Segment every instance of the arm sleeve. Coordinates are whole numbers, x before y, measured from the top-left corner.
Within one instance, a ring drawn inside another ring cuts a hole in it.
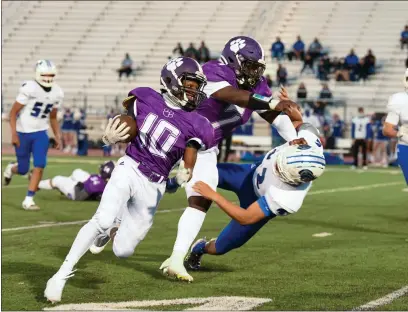
[[[394,125],[398,125],[399,123],[399,118],[400,120],[398,106],[399,105],[398,100],[398,96],[394,94],[395,95],[390,96],[388,102],[387,106],[388,114],[386,118],[385,122],[390,123]]]
[[[286,141],[291,141],[297,138],[297,135],[296,130],[293,125],[290,119],[287,115],[282,114],[278,116],[277,116],[275,120],[273,121],[272,125],[278,132]]]
[[[17,102],[23,105],[27,105],[32,93],[33,93],[33,89],[31,83],[29,82],[24,82],[21,87],[20,86],[19,92],[16,98],[16,102]]]

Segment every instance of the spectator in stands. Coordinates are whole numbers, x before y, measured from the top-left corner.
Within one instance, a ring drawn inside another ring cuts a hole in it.
[[[272,88],[273,84],[273,82],[271,78],[270,74],[267,74],[265,77],[267,84],[269,88]]]
[[[297,99],[300,100],[305,100],[307,97],[307,90],[304,83],[302,81],[299,85],[297,92]]]
[[[280,60],[284,57],[284,53],[285,47],[283,43],[281,42],[280,37],[277,37],[276,40],[277,41],[273,43],[271,47],[272,59],[275,58],[279,61]]]
[[[356,71],[357,79],[359,82],[361,78],[364,83],[367,80],[369,71],[369,64],[367,63],[365,59],[360,59],[359,63],[357,64]]]
[[[338,57],[334,57],[330,63],[330,68],[332,73],[335,73],[336,71],[341,69],[341,65],[340,61]]]
[[[128,77],[132,74],[133,70],[132,68],[133,62],[128,53],[126,53],[121,65],[121,66],[122,67],[117,70],[119,74],[119,81],[120,81],[123,74],[126,74],[127,77],[130,78]]]
[[[363,107],[358,107],[358,115],[352,119],[352,127],[351,134],[353,141],[353,147],[352,145],[353,150],[354,164],[351,169],[356,169],[358,166],[358,155],[360,147],[362,148],[363,158],[363,169],[367,169],[367,147],[368,131],[370,123],[370,117],[365,116]]]
[[[332,117],[332,130],[333,128],[332,136],[335,138],[342,138],[344,134],[345,126],[344,121],[340,119],[339,115],[335,113],[334,113]]]
[[[376,58],[373,54],[373,53],[371,49],[369,49],[366,56],[364,57],[364,61],[367,67],[368,71],[368,75],[376,74],[375,73]]]
[[[196,48],[195,48],[193,43],[191,42],[189,46],[186,50],[184,56],[192,58],[198,61],[200,58],[199,53]]]
[[[338,67],[339,69],[334,72],[335,80],[338,81],[349,81],[349,71],[346,67],[344,58],[341,58],[339,61]]]
[[[313,67],[313,60],[310,54],[311,53],[307,53],[304,59],[304,64],[302,69],[301,70],[300,74],[302,74],[307,67],[313,72],[314,75],[315,73],[315,71]]]
[[[404,44],[405,46],[406,44],[408,49],[408,25],[405,25],[405,28],[401,33],[400,41],[401,45],[401,50],[405,49],[404,48]]]
[[[320,59],[319,64],[317,70],[317,78],[322,81],[326,81],[330,80],[328,78],[329,72],[326,65],[324,59]]]
[[[312,61],[313,63],[315,59],[321,56],[322,46],[319,41],[318,38],[315,38],[313,42],[311,43],[309,47],[308,52],[310,54]]]
[[[322,88],[319,95],[319,99],[332,99],[333,97],[332,93],[327,83],[323,83],[325,84],[322,84]]]
[[[285,86],[287,83],[287,76],[288,74],[286,68],[281,64],[278,65],[277,74],[277,80],[279,85],[281,85]]]
[[[293,57],[297,59],[298,60],[304,60],[305,50],[305,45],[300,36],[297,36],[297,41],[293,44],[292,49],[293,50],[289,52],[288,55],[289,60],[291,61]]]
[[[209,61],[210,59],[210,52],[207,46],[206,46],[204,41],[202,41],[200,46],[198,50],[199,58],[199,62],[201,63],[205,63]]]
[[[354,49],[351,49],[349,55],[346,56],[345,61],[345,66],[348,71],[349,69],[350,79],[352,81],[356,81],[357,79],[357,73],[356,71],[359,60],[358,56],[355,54]]]
[[[180,42],[176,44],[178,45],[173,49],[172,54],[173,54],[172,58],[183,56],[184,56],[184,48],[183,50],[182,46]]]

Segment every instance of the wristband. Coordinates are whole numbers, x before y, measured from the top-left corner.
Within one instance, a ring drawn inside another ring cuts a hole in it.
[[[254,110],[270,110],[271,108],[270,104],[271,98],[269,97],[263,96],[259,94],[253,93],[252,93],[249,98],[248,104],[248,108]]]

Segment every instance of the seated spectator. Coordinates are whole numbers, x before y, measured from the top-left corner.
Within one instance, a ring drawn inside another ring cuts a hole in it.
[[[364,59],[360,59],[359,63],[357,64],[356,71],[357,79],[359,82],[361,78],[364,82],[367,80],[369,73],[369,63],[363,58]]]
[[[325,62],[322,58],[319,62],[319,64],[317,70],[317,78],[322,81],[326,81],[330,80],[328,78],[329,71],[327,69],[327,65],[326,67]]]
[[[121,68],[120,68],[117,70],[119,74],[119,81],[120,81],[123,74],[127,74],[125,75],[129,78],[130,75],[132,74],[133,70],[132,68],[133,62],[128,53],[126,53],[125,56],[124,60],[122,61]]]
[[[282,59],[284,55],[285,45],[281,42],[280,37],[277,37],[276,40],[277,41],[273,43],[271,47],[272,59],[275,58],[278,60]]]
[[[376,58],[373,54],[371,49],[369,49],[366,56],[364,58],[364,62],[365,62],[368,69],[368,75],[376,74],[375,73]]]
[[[204,41],[202,41],[199,50],[198,48],[199,62],[201,63],[205,63],[209,61],[210,59],[210,52],[207,46],[206,46]]]
[[[195,48],[193,43],[190,43],[189,47],[185,50],[185,52],[184,56],[192,58],[198,61],[200,57],[199,58],[199,54],[196,48]]]
[[[329,87],[327,83],[324,83],[322,86],[322,90],[320,91],[319,98],[322,99],[332,99],[333,96],[331,90],[330,91]]]
[[[281,64],[279,64],[277,71],[277,80],[279,85],[281,85],[285,86],[287,83],[287,71],[285,67]]]
[[[304,53],[305,45],[303,41],[302,41],[300,36],[297,36],[297,41],[293,44],[292,49],[293,50],[289,52],[288,55],[289,60],[291,61],[294,56],[297,60],[302,60],[303,62],[304,58],[305,52]]]
[[[356,81],[357,79],[357,75],[356,70],[357,66],[359,63],[359,59],[357,55],[356,56],[353,49],[351,49],[350,52],[350,54],[346,56],[345,61],[346,70],[347,68],[350,72],[350,80],[352,81]]]
[[[350,76],[349,71],[346,67],[344,58],[342,58],[339,60],[338,67],[339,69],[334,72],[335,80],[338,81],[348,81],[350,80]]]
[[[307,97],[307,90],[304,83],[302,83],[304,82],[300,83],[297,91],[297,99],[299,100],[306,99]]]
[[[307,67],[309,67],[312,71],[314,75],[315,73],[313,66],[313,61],[311,56],[310,53],[307,53],[304,60],[304,64],[302,69],[300,73],[302,74],[306,68]]]
[[[342,66],[341,65],[340,61],[338,57],[334,57],[332,61],[330,63],[331,72],[333,73],[337,71],[338,70],[340,70]]]
[[[180,41],[174,49],[173,48],[172,54],[173,54],[172,58],[183,56],[184,56],[184,49],[183,49],[181,44]]]
[[[403,50],[404,46],[405,45],[407,45],[407,49],[408,47],[408,25],[405,25],[405,28],[401,33],[400,41],[401,45],[401,50]]]
[[[267,84],[269,88],[272,88],[273,84],[273,82],[270,75],[268,73],[265,77]]]
[[[311,43],[309,47],[308,52],[310,54],[312,61],[313,63],[315,59],[321,56],[322,46],[319,41],[318,38],[315,38],[313,42]]]

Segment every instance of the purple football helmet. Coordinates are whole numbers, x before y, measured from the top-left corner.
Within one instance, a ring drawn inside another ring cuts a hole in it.
[[[197,108],[200,103],[207,98],[203,90],[207,82],[206,77],[199,63],[193,59],[188,57],[178,57],[168,61],[164,66],[161,72],[160,82],[163,87],[162,90],[168,93],[172,100],[178,104],[182,108],[187,111],[191,111]],[[194,81],[198,84],[198,89],[190,88],[183,85],[185,80]]]
[[[266,65],[264,51],[261,45],[255,40],[246,36],[238,36],[230,39],[226,44],[221,55],[221,61],[233,69],[237,77],[237,81],[239,85],[245,88],[251,87],[249,88],[255,87],[260,80],[265,70]]]
[[[106,180],[110,179],[112,173],[115,167],[115,165],[113,161],[107,161],[100,165],[99,169],[99,173],[102,178],[102,179]]]

